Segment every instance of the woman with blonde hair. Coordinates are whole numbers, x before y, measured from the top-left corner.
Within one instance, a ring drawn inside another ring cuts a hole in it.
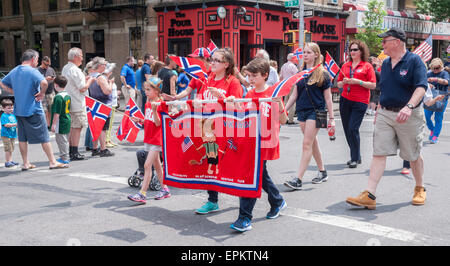
[[[317,136],[319,128],[316,128],[316,110],[328,110],[329,114],[328,126],[329,130],[334,130],[335,126],[331,92],[331,79],[328,73],[321,64],[309,77],[305,78],[300,81],[287,102],[285,110],[289,110],[295,101],[296,109],[301,130],[304,136],[303,140],[302,153],[298,175],[291,180],[284,183],[287,186],[293,189],[298,190],[302,189],[302,180],[312,156],[316,162],[319,171],[317,176],[312,181],[315,185],[327,181],[327,173],[324,166]],[[304,62],[303,69],[310,69],[323,62],[323,57],[321,54],[319,46],[315,43],[306,43],[304,47]]]
[[[430,63],[429,67],[430,69],[427,74],[428,82],[434,89],[438,90],[440,95],[439,99],[445,101],[445,106],[442,112],[435,112],[425,109],[424,110],[426,121],[427,126],[430,131],[429,139],[432,144],[436,144],[442,128],[443,115],[445,111],[448,100],[447,99],[449,98],[444,96],[449,93],[448,88],[450,77],[448,72],[444,70],[444,64],[440,58],[434,58]],[[431,118],[434,113],[434,124]]]

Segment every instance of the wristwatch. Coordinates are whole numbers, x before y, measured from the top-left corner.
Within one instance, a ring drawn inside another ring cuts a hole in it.
[[[415,108],[414,107],[411,103],[408,103],[407,105],[406,103],[406,107],[410,108],[411,110]]]

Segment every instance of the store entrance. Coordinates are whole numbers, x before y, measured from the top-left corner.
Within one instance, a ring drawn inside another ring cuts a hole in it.
[[[283,44],[282,40],[272,39],[264,39],[264,45],[265,49],[269,54],[271,60],[275,60],[277,62],[278,66],[277,72],[280,72],[279,71],[281,67],[287,60],[288,47],[284,45]]]
[[[326,52],[328,52],[335,62],[339,64],[341,60],[340,49],[340,44],[338,43],[316,42],[320,47],[321,52],[325,61],[326,56]]]
[[[175,39],[168,39],[168,53],[170,54],[174,54],[178,56],[186,57],[187,55],[191,53],[192,47],[192,42],[190,38],[179,38]]]

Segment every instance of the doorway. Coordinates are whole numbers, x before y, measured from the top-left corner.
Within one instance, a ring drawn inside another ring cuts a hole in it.
[[[321,42],[317,42],[317,43],[320,47],[320,49],[324,59],[324,61],[326,57],[326,53],[327,51],[337,64],[338,63],[340,62],[340,43],[333,43]]]
[[[264,45],[265,49],[269,54],[271,60],[275,60],[277,62],[278,66],[277,72],[279,72],[281,65],[285,63],[287,60],[287,50],[288,52],[287,46],[284,46],[282,40],[274,39],[264,39]]]

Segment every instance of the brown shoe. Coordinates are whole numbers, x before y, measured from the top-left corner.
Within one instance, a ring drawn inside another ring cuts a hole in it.
[[[352,205],[365,207],[366,208],[372,210],[374,210],[376,207],[376,202],[375,197],[366,190],[356,197],[355,198],[349,197],[347,198],[346,202]]]
[[[415,205],[423,205],[425,204],[426,196],[426,190],[425,188],[420,186],[416,186],[414,190],[414,195],[412,200],[412,204]]]

